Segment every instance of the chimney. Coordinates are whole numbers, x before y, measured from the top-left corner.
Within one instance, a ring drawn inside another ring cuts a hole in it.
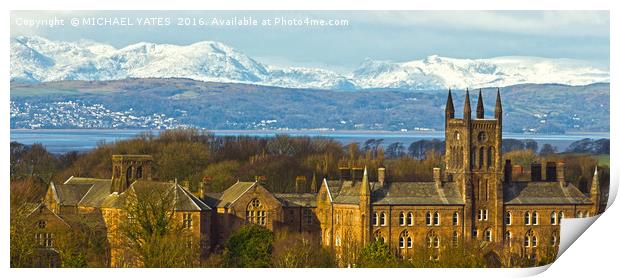
[[[351,180],[356,181],[361,181],[363,177],[364,172],[364,168],[354,167],[351,172],[352,176]]]
[[[504,178],[504,182],[509,183],[512,181],[512,171],[513,171],[510,158],[505,161]]]
[[[554,162],[547,162],[546,165],[546,181],[557,181],[557,170],[556,163]]]
[[[382,167],[379,167],[378,170],[378,182],[380,185],[384,185],[385,184],[385,180],[386,168]]]
[[[558,161],[557,164],[557,181],[559,182],[560,186],[564,187],[567,185],[565,181],[565,163],[561,161]]]
[[[255,182],[256,182],[263,186],[266,185],[267,180],[267,176],[263,176],[265,175],[261,176],[255,176]]]
[[[297,193],[301,193],[305,191],[306,183],[306,177],[304,176],[297,176],[295,182],[295,192]]]
[[[347,167],[339,167],[340,176],[340,180],[344,181],[346,180],[350,180],[351,169]]]
[[[189,180],[186,179],[182,181],[181,185],[186,191],[191,192],[190,189],[190,184]]]
[[[433,170],[433,179],[437,188],[441,188],[442,184],[441,177],[441,169],[437,167],[434,167]]]
[[[540,163],[531,163],[531,181],[536,182],[542,181],[542,167]]]

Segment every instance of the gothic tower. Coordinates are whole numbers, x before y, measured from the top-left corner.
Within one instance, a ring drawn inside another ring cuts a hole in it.
[[[496,104],[495,118],[484,119],[484,107],[481,90],[479,90],[475,120],[471,118],[471,106],[469,98],[469,90],[466,90],[463,112],[463,118],[454,118],[453,113],[451,92],[449,92],[446,108],[446,127],[445,134],[446,142],[445,165],[446,179],[450,182],[456,182],[459,186],[465,206],[464,219],[464,235],[481,238],[491,237],[494,242],[502,239],[503,204],[501,148],[502,133],[501,116],[501,101],[498,89]]]
[[[116,192],[120,194],[126,190],[134,181],[142,179],[151,180],[151,170],[153,162],[152,156],[148,155],[113,155],[112,160],[113,171],[112,172],[112,184],[110,189],[111,193]]]

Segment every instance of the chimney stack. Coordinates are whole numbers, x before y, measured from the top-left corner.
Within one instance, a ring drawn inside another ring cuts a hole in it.
[[[565,163],[562,161],[558,161],[557,164],[557,180],[560,184],[560,186],[564,187],[567,185],[565,181]]]
[[[542,181],[542,165],[539,163],[531,163],[531,181],[536,182]]]
[[[510,158],[505,161],[504,176],[504,180],[506,183],[510,183],[512,179],[512,171],[513,171]]]
[[[379,167],[378,170],[378,183],[383,186],[385,184],[385,180],[386,168],[382,167]]]
[[[433,179],[437,188],[441,188],[442,187],[441,174],[441,169],[437,167],[434,167],[433,170]]]
[[[349,180],[350,180],[351,176],[350,178],[351,169],[348,167],[339,167],[340,176],[340,180],[344,181]]]
[[[356,181],[361,181],[363,177],[364,173],[364,168],[357,167],[353,167],[351,172],[352,176],[351,180]]]
[[[297,176],[295,182],[295,192],[297,193],[301,193],[305,191],[306,183],[306,177],[304,176]]]
[[[557,170],[556,163],[554,162],[547,162],[546,165],[546,181],[557,181]]]

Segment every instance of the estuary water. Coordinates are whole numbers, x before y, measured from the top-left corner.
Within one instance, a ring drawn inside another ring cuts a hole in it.
[[[42,143],[51,153],[62,153],[70,151],[87,151],[97,146],[98,143],[129,139],[143,132],[150,132],[157,135],[161,130],[136,130],[88,129],[37,129],[33,130],[19,129],[11,129],[10,134],[10,140],[25,144]],[[367,139],[383,139],[383,146],[396,142],[402,142],[406,148],[413,142],[423,139],[444,139],[444,131],[416,131],[402,132],[380,131],[335,131],[313,130],[288,130],[284,131],[266,130],[209,130],[216,136],[245,136],[270,137],[280,134],[286,134],[292,136],[302,136],[331,138],[345,144],[356,142],[363,144]],[[562,134],[528,134],[504,133],[503,138],[524,139],[532,139],[538,142],[540,148],[543,144],[548,143],[557,147],[559,151],[565,150],[572,142],[587,138],[596,139],[609,138],[609,133],[584,133]]]

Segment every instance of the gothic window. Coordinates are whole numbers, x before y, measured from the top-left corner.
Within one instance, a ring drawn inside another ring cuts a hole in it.
[[[481,147],[479,150],[478,165],[477,165],[480,169],[484,168],[484,151],[485,153],[484,147]]]
[[[378,213],[375,212],[372,217],[373,225],[375,226],[379,226],[379,220]]]
[[[533,213],[533,219],[532,224],[534,225],[538,225],[538,214],[535,210]]]
[[[487,167],[494,167],[494,147],[490,147],[488,150],[487,161]]]
[[[527,247],[531,247],[530,237],[529,236],[525,236],[524,239],[524,247],[529,248]]]
[[[526,225],[530,225],[531,216],[529,212],[525,212],[524,217],[524,224]]]
[[[46,222],[43,220],[41,220],[37,222],[37,225],[39,229],[45,229],[46,227]]]
[[[405,214],[404,212],[400,212],[399,217],[399,224],[400,226],[404,226],[406,225],[406,221]]]
[[[440,217],[438,212],[435,212],[434,215],[434,224],[435,226],[439,226],[440,222]]]
[[[453,247],[457,247],[458,245],[459,238],[458,238],[459,236],[457,231],[455,231],[453,232],[452,241],[452,245]]]
[[[432,225],[432,221],[431,214],[432,213],[428,212],[426,214],[426,224],[427,226],[431,226]]]
[[[457,130],[454,134],[454,138],[457,142],[458,141],[460,140],[460,134]]]
[[[192,217],[191,213],[186,212],[184,213],[183,214],[183,228],[190,229],[192,228]]]
[[[558,217],[558,224],[561,224],[561,221],[564,217],[564,212],[562,211],[560,211]]]
[[[456,227],[459,223],[459,216],[458,212],[454,212],[453,215],[453,219],[452,219],[454,227],[455,225]]]
[[[399,245],[401,249],[408,248],[413,248],[412,239],[407,230],[405,230],[401,232],[399,239]]]
[[[311,225],[313,222],[313,217],[311,209],[306,208],[304,209],[303,210],[303,215],[304,223],[307,225]]]
[[[550,219],[551,225],[557,225],[557,214],[554,210],[551,214],[551,221]]]
[[[510,248],[512,245],[512,235],[510,231],[507,231],[504,236],[505,241]]]
[[[439,248],[440,241],[439,236],[435,236],[434,241],[434,248]]]
[[[386,214],[383,212],[382,211],[380,218],[380,222],[381,226],[386,226]]]
[[[558,246],[558,240],[556,239],[558,239],[556,234],[553,234],[551,240],[551,244],[554,248],[557,244]]]
[[[262,226],[266,225],[266,212],[260,201],[257,199],[253,199],[248,205],[246,212],[246,220],[248,223],[257,224]]]
[[[407,223],[409,226],[413,226],[414,222],[414,217],[413,212],[409,212],[407,218]]]
[[[484,235],[484,240],[488,242],[491,242],[492,240],[492,231],[489,227],[489,229],[485,230]]]
[[[375,241],[382,242],[380,243],[385,243],[385,239],[380,230],[379,230],[377,231],[376,231],[374,235]]]
[[[532,248],[533,247],[537,247],[537,238],[535,235],[531,237]]]
[[[479,142],[483,142],[483,143],[487,141],[488,137],[487,139],[487,134],[485,132],[481,132],[478,134],[478,138]]]
[[[142,172],[143,169],[142,166],[138,166],[136,169],[136,178],[138,179],[142,178],[143,173]]]
[[[532,230],[531,230],[527,232],[524,238],[524,247],[537,247],[537,238]]]
[[[511,212],[506,212],[505,219],[505,224],[507,225],[511,225],[512,223],[512,216]]]

